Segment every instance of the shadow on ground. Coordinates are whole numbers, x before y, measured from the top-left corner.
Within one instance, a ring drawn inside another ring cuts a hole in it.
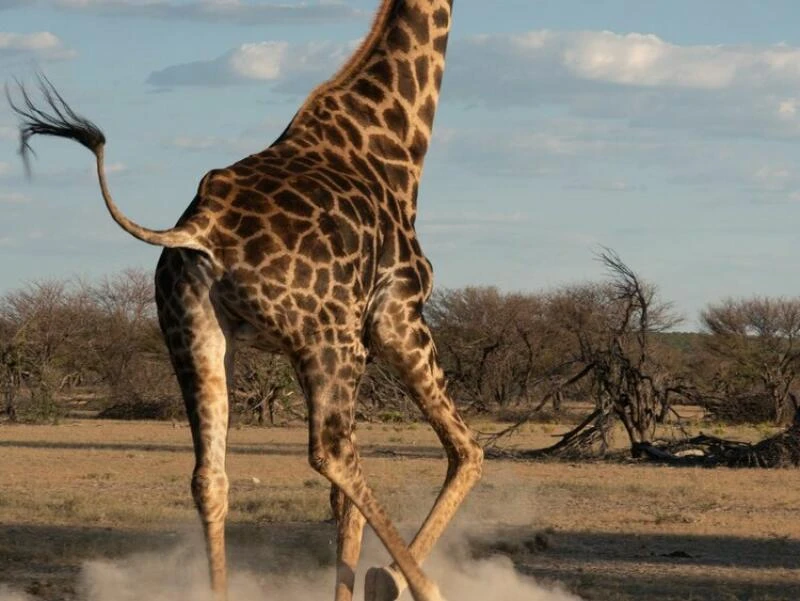
[[[77,450],[94,450],[130,452],[192,453],[193,448],[190,442],[183,444],[138,443],[132,442],[113,443],[97,442],[75,442],[28,440],[24,441],[0,440],[0,448],[22,448],[72,451]],[[400,456],[408,458],[442,458],[446,455],[441,447],[416,445],[398,445],[387,446],[360,445],[360,454],[365,457],[393,457]],[[277,456],[307,456],[308,446],[302,443],[293,443],[281,442],[275,443],[241,444],[228,444],[227,454]]]
[[[558,583],[563,588],[591,601],[796,601],[800,596],[800,540],[699,536],[634,535],[621,533],[540,532],[518,528],[505,530],[491,529],[465,536],[453,536],[445,545],[458,546],[474,557],[505,555],[513,561],[517,571],[545,584]],[[199,530],[190,525],[168,532],[119,530],[103,528],[6,525],[0,527],[0,583],[45,601],[69,601],[81,598],[79,577],[84,562],[98,559],[117,560],[139,554],[169,553],[190,538],[199,544]],[[334,558],[333,525],[326,523],[276,524],[238,524],[229,525],[230,569],[260,574],[265,578],[295,570],[312,571],[330,567]],[[482,601],[506,601],[502,599],[486,599]]]
[[[541,582],[560,582],[569,590],[587,599],[623,601],[634,600],[673,601],[795,601],[800,599],[800,540],[784,538],[750,538],[721,536],[529,531],[517,527],[505,531],[496,529],[470,537],[474,553],[500,553],[511,557],[520,572],[532,576]]]

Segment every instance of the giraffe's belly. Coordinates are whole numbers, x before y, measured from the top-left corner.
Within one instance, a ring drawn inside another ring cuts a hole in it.
[[[359,282],[354,279],[351,290],[337,284],[331,284],[329,294],[321,296],[312,296],[308,290],[283,286],[266,280],[259,289],[263,294],[248,295],[252,286],[227,277],[219,281],[216,298],[227,317],[235,341],[266,351],[287,353],[294,356],[306,349],[324,344],[335,346],[349,345],[361,339],[366,301],[360,293]],[[272,295],[272,290],[281,291]]]

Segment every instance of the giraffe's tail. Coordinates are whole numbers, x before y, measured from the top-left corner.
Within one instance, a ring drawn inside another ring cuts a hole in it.
[[[97,171],[101,192],[107,208],[115,222],[127,232],[138,239],[154,245],[175,248],[187,248],[197,250],[209,255],[210,251],[188,231],[178,226],[168,230],[154,230],[146,228],[132,221],[121,212],[112,198],[108,188],[104,166],[104,153],[105,137],[102,131],[92,122],[74,112],[47,78],[40,74],[39,81],[42,94],[50,112],[37,108],[24,86],[17,81],[17,84],[22,101],[21,106],[13,101],[7,85],[5,87],[6,97],[13,111],[21,117],[20,132],[20,153],[25,166],[26,172],[30,173],[30,155],[35,154],[29,144],[30,138],[38,134],[66,138],[74,140],[87,148],[95,155]]]

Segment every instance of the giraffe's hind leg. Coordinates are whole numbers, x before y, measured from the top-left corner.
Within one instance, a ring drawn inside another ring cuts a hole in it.
[[[446,389],[445,380],[430,331],[419,310],[421,303],[406,302],[394,308],[403,310],[377,310],[371,334],[372,342],[380,356],[395,368],[408,388],[415,402],[435,431],[447,453],[448,467],[443,486],[432,508],[409,547],[413,557],[420,565],[428,555],[469,491],[480,478],[482,466],[483,452],[457,411]],[[369,569],[366,578],[365,601],[395,601],[407,585],[396,564],[386,567]]]
[[[213,300],[213,285],[201,265],[189,261],[178,251],[167,250],[162,257],[156,277],[156,293],[160,323],[185,403],[192,434],[195,456],[195,465],[191,481],[191,492],[204,528],[212,589],[217,600],[225,599],[227,594],[224,520],[228,509],[228,480],[225,469],[225,460],[228,424],[228,386],[232,365],[231,340],[215,310]]]
[[[443,601],[435,584],[427,578],[411,555],[406,544],[375,497],[365,480],[355,442],[353,409],[359,381],[363,373],[366,355],[359,343],[338,348],[330,347],[316,348],[295,360],[298,376],[309,404],[309,460],[313,468],[322,474],[358,508],[392,557],[405,579],[415,601]],[[350,548],[354,551],[361,550],[354,544]],[[354,537],[346,536],[351,543],[355,542]]]

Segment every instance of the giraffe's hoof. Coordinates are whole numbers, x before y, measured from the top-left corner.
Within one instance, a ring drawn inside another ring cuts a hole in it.
[[[405,581],[402,575],[389,567],[373,567],[367,571],[365,579],[365,601],[396,601],[405,587]]]

